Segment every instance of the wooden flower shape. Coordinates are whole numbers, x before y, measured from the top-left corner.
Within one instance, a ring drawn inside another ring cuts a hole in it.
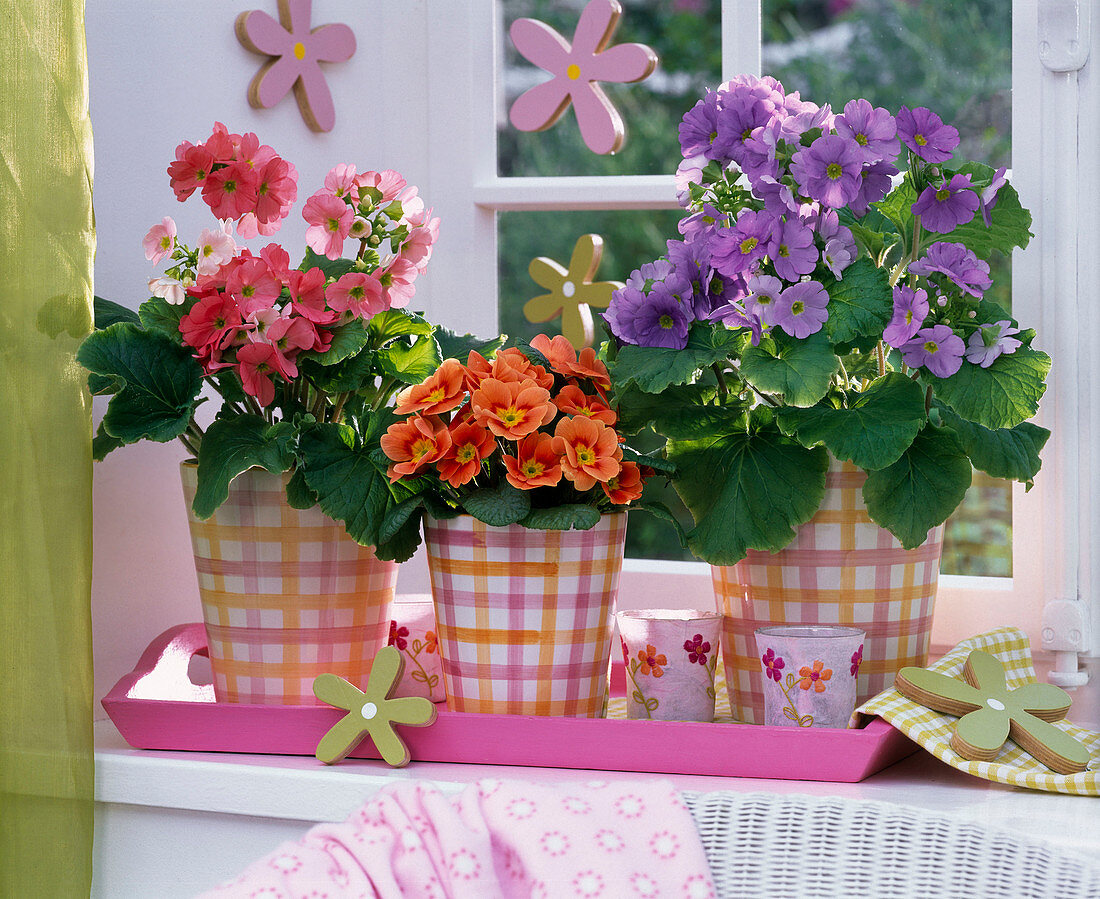
[[[534,281],[549,292],[535,297],[526,303],[523,310],[527,320],[536,323],[546,322],[560,315],[562,320],[561,328],[563,336],[577,349],[592,345],[594,332],[591,308],[605,309],[609,306],[613,292],[622,287],[622,283],[612,281],[592,282],[602,257],[603,241],[598,234],[584,234],[577,240],[567,269],[548,257],[538,257],[530,263],[528,271]]]
[[[1058,773],[1069,774],[1086,770],[1090,758],[1089,751],[1083,744],[1050,723],[1064,718],[1072,701],[1065,691],[1051,684],[1027,684],[1016,689],[1007,688],[1004,665],[992,654],[975,649],[968,657],[963,673],[965,681],[921,668],[905,667],[897,675],[895,687],[905,696],[936,711],[960,716],[950,743],[955,752],[966,759],[988,761],[994,760],[1009,737],[1039,761]]]
[[[335,113],[332,97],[319,62],[344,62],[354,54],[356,47],[355,35],[346,24],[330,24],[311,29],[311,0],[278,0],[279,21],[259,10],[242,12],[236,20],[235,29],[239,42],[250,51],[272,57],[259,70],[250,83],[248,94],[250,104],[256,108],[271,108],[293,88],[303,118],[312,130],[328,132],[335,126]]]
[[[365,735],[369,735],[383,760],[393,767],[404,767],[410,760],[410,752],[392,725],[428,726],[436,720],[437,713],[435,705],[427,699],[420,697],[390,698],[400,681],[405,662],[402,655],[395,646],[386,646],[379,650],[372,666],[366,689],[362,691],[343,678],[327,673],[316,677],[313,686],[314,694],[322,701],[348,711],[347,715],[328,731],[317,746],[316,757],[326,764],[334,764],[347,756]]]
[[[542,131],[552,126],[572,103],[584,143],[596,154],[616,153],[624,141],[625,130],[622,118],[597,82],[638,82],[649,76],[657,65],[657,56],[649,47],[639,44],[624,44],[608,47],[622,12],[618,0],[591,0],[581,12],[571,45],[555,30],[538,20],[522,18],[511,23],[510,36],[518,52],[531,62],[552,74],[553,78],[528,90],[517,98],[510,109],[510,120],[517,129],[524,131]]]

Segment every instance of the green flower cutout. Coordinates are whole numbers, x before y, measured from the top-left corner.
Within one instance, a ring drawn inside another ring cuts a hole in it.
[[[1083,744],[1051,723],[1063,719],[1070,708],[1071,699],[1065,691],[1051,684],[1033,683],[1012,689],[1007,686],[1004,667],[1000,660],[986,652],[975,650],[968,657],[963,671],[964,681],[922,668],[906,667],[897,674],[895,686],[906,697],[935,711],[960,716],[950,743],[952,749],[963,758],[981,761],[993,761],[1009,737],[1044,765],[1061,774],[1070,774],[1086,770],[1091,754]]]
[[[428,726],[436,720],[437,714],[435,704],[422,697],[391,698],[401,678],[405,664],[401,653],[392,645],[379,650],[371,669],[366,689],[362,691],[343,678],[327,673],[318,676],[313,683],[314,694],[323,702],[347,710],[349,714],[344,717],[327,732],[317,746],[316,758],[326,764],[333,764],[345,758],[366,735],[370,736],[383,760],[393,767],[404,767],[410,760],[409,750],[392,725]]]
[[[602,257],[603,239],[597,234],[584,234],[577,241],[567,270],[548,257],[539,257],[531,261],[528,271],[533,281],[550,292],[529,300],[522,309],[527,320],[533,323],[543,323],[561,315],[561,332],[577,350],[592,345],[595,334],[591,308],[605,309],[609,306],[613,291],[623,287],[623,283],[611,281],[592,282]]]

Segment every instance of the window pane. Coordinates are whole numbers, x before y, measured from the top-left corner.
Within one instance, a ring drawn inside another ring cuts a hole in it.
[[[546,292],[528,273],[528,265],[535,257],[548,257],[567,270],[577,239],[588,232],[603,237],[603,256],[592,281],[624,281],[634,269],[664,253],[666,241],[678,235],[677,224],[682,214],[680,210],[643,211],[507,212],[498,215],[498,233],[500,288],[499,321],[501,331],[516,341],[528,341],[538,333],[561,334],[560,317],[541,323],[530,322],[525,318],[523,308],[527,301]],[[691,554],[682,550],[673,529],[644,512],[631,513],[627,539],[627,556],[634,558],[692,560]],[[651,497],[676,511],[682,506],[670,488],[666,488],[667,494],[656,493]],[[632,438],[630,444],[643,453],[657,446]],[[604,331],[596,318],[596,343],[604,340]],[[682,524],[690,526],[690,516],[684,511]]]
[[[762,65],[764,72],[777,78],[788,91],[800,91],[802,97],[840,112],[846,101],[860,96],[895,113],[901,105],[928,107],[961,132],[958,155],[994,166],[1011,165],[1011,4],[996,0],[762,0],[763,29]],[[947,574],[1011,576],[1011,484],[975,472],[973,486],[947,526],[941,571]],[[1011,309],[1011,261],[1000,256],[990,260],[993,287],[986,296],[1004,308]]]
[[[498,169],[501,176],[608,175],[671,173],[681,159],[676,126],[685,111],[693,105],[705,85],[714,86],[720,78],[720,0],[632,0],[623,4],[624,10],[610,45],[633,42],[648,45],[661,59],[656,70],[645,81],[627,84],[605,83],[601,86],[624,120],[627,138],[619,152],[612,156],[599,156],[588,149],[581,138],[573,109],[569,107],[554,126],[542,132],[520,132],[509,123],[508,112],[517,97],[530,88],[551,78],[549,74],[519,55],[506,32],[516,18],[533,18],[548,24],[571,43],[577,22],[586,0],[507,0],[502,4],[504,31],[504,94],[498,121]]]

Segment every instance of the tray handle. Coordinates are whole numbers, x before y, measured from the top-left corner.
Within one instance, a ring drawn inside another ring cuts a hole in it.
[[[191,623],[173,626],[152,641],[138,661],[130,677],[130,683],[123,688],[126,698],[211,702],[215,701],[213,684],[193,684],[189,674],[189,664],[195,655],[208,655],[206,630],[202,623]]]

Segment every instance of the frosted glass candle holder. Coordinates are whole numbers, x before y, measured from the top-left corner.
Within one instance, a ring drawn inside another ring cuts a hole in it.
[[[758,628],[755,634],[764,687],[765,725],[846,728],[856,704],[856,681],[862,657],[865,632],[859,628],[822,625],[780,625]]]
[[[718,612],[693,610],[651,610],[620,610],[617,619],[626,666],[627,712],[629,718],[675,721],[713,721],[715,698],[714,684],[722,617]]]

